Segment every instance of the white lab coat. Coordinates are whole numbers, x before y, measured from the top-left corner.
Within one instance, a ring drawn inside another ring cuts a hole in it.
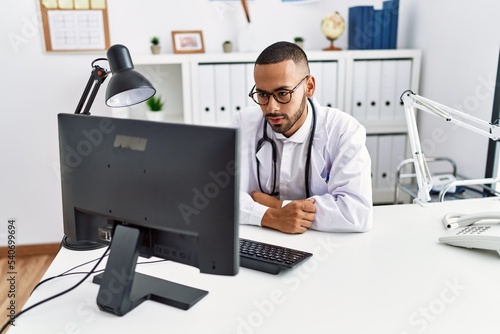
[[[311,172],[310,185],[316,208],[316,218],[310,229],[331,232],[361,232],[368,231],[372,226],[372,210],[371,161],[365,144],[366,140],[366,132],[364,127],[353,117],[337,109],[320,106],[316,99],[312,99],[316,112],[316,128],[311,155]],[[240,128],[240,205],[239,219],[241,224],[248,224],[259,225],[267,207],[253,201],[250,195],[251,191],[260,191],[257,178],[256,144],[261,137],[264,119],[259,105],[242,110],[235,118],[234,125]],[[263,166],[270,166],[271,152],[271,145],[264,145],[258,154],[259,159],[269,159],[261,162]],[[260,173],[261,183],[268,185],[272,177],[270,172],[261,169]],[[274,140],[274,132],[268,131],[270,138]],[[305,185],[296,185],[302,189]]]

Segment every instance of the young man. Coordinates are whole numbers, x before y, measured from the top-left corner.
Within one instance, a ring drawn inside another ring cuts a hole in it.
[[[365,145],[366,135],[365,129],[351,116],[337,109],[322,107],[314,98],[315,78],[310,75],[307,56],[301,48],[290,42],[277,42],[264,49],[256,61],[254,69],[255,85],[249,95],[260,106],[250,107],[240,113],[235,120],[236,126],[240,127],[241,161],[240,223],[258,225],[275,229],[287,233],[304,233],[308,228],[330,232],[364,232],[372,228],[372,198],[370,169],[371,161]]]

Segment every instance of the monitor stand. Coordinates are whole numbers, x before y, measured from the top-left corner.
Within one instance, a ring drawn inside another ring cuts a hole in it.
[[[185,310],[188,309],[204,297],[209,292],[135,272],[136,265],[142,240],[142,234],[139,229],[131,226],[117,225],[113,237],[110,249],[110,253],[104,273],[94,276],[93,282],[100,285],[97,300],[98,307],[103,311],[122,316],[146,300],[151,300]]]

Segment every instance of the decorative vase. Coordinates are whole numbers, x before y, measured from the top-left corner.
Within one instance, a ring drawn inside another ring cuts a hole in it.
[[[232,43],[223,43],[223,52],[226,53],[231,53],[232,51]]]
[[[112,117],[119,118],[129,118],[129,107],[125,107],[121,108],[111,108]]]
[[[161,47],[160,45],[151,45],[151,50],[152,54],[156,54],[155,55],[160,53]]]
[[[147,111],[146,114],[147,119],[151,121],[155,121],[160,122],[164,120],[164,112],[163,110],[161,111]]]

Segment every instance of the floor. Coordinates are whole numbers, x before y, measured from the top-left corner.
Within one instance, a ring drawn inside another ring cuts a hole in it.
[[[15,263],[14,274],[10,274],[11,270],[9,267],[9,258],[5,256],[0,256],[0,320],[0,329],[9,319],[9,307],[11,303],[15,303],[16,314],[20,311],[26,302],[35,286],[41,279],[55,257],[56,253],[51,254],[18,256],[14,259]],[[15,286],[11,285],[11,281],[15,282]]]

